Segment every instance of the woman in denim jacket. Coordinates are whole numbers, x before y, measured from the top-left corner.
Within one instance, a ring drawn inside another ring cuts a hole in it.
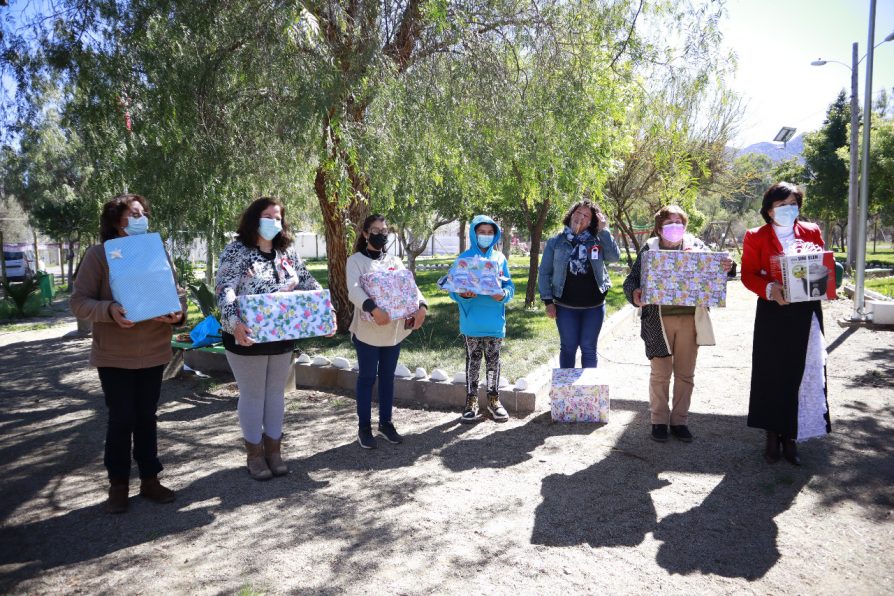
[[[597,342],[605,314],[605,297],[611,285],[606,263],[619,261],[620,251],[609,230],[606,217],[592,201],[586,199],[573,204],[563,219],[564,230],[548,241],[541,260],[538,286],[541,299],[546,306],[547,316],[556,320],[560,338],[560,368],[574,368],[578,347],[581,352],[581,364],[583,368],[595,368],[597,364]]]

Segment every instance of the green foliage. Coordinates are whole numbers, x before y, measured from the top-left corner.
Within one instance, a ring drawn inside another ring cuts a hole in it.
[[[190,298],[198,306],[202,313],[203,317],[214,316],[219,319],[220,316],[216,297],[204,282],[197,284],[192,284],[188,285]]]
[[[850,107],[843,90],[828,109],[826,118],[821,129],[812,133],[805,134],[803,155],[804,161],[804,178],[806,182],[808,199],[804,205],[804,212],[816,218],[829,219],[847,219],[849,169],[846,160],[842,158],[838,150],[849,145],[848,131],[850,118]]]
[[[30,277],[19,283],[14,283],[6,281],[4,284],[5,294],[7,297],[7,301],[13,308],[12,314],[22,317],[29,316],[34,316],[38,312],[40,307],[38,298],[36,311],[28,299],[38,294],[39,286],[35,277]]]

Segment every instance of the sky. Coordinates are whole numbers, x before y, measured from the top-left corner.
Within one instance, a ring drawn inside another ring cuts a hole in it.
[[[870,0],[728,0],[726,18],[721,26],[726,47],[733,50],[738,58],[737,74],[730,84],[748,103],[738,137],[733,145],[742,147],[758,142],[771,141],[782,126],[797,127],[797,134],[818,129],[822,124],[827,108],[843,88],[850,99],[852,43],[858,42],[860,58],[867,53]],[[894,41],[877,46],[874,56],[873,97],[884,86],[890,95],[894,83]],[[894,30],[894,0],[876,0],[875,41],[876,45]],[[862,110],[866,79],[864,59],[859,66],[859,97]],[[848,67],[832,63],[813,67],[810,62],[819,59],[843,61]]]

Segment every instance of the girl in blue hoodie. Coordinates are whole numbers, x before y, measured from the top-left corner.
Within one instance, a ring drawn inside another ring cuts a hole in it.
[[[508,263],[502,253],[493,249],[501,239],[501,230],[494,220],[484,215],[478,215],[471,220],[469,234],[472,247],[461,254],[459,258],[481,257],[494,261],[499,266],[502,292],[494,295],[480,295],[470,292],[459,294],[451,292],[450,297],[458,304],[460,317],[460,330],[463,336],[466,349],[466,377],[467,399],[461,418],[462,422],[475,422],[479,420],[478,405],[478,387],[481,362],[483,357],[486,363],[486,387],[488,399],[487,409],[494,421],[501,422],[508,420],[508,414],[499,399],[500,351],[506,328],[505,305],[514,297],[515,289],[509,271]]]

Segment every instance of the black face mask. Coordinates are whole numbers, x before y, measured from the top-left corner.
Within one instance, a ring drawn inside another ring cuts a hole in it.
[[[376,250],[380,250],[386,246],[387,240],[387,235],[382,233],[376,234],[369,234],[368,238],[368,242],[371,247]]]

